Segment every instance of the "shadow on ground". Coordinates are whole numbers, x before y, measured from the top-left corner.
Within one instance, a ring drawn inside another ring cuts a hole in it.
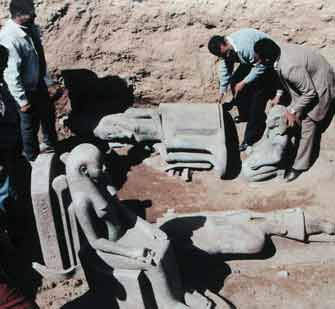
[[[225,110],[223,115],[224,119],[225,127],[226,145],[227,151],[227,169],[225,174],[224,179],[229,180],[234,179],[239,176],[242,166],[242,162],[240,157],[239,146],[239,139],[237,129],[232,117],[229,112]]]

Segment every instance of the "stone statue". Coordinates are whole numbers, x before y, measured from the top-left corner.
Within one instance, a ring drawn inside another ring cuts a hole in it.
[[[124,113],[120,114],[108,115],[102,119],[94,131],[95,136],[110,142],[155,144],[157,149],[162,157],[169,165],[167,171],[171,169],[180,170],[185,169],[199,170],[210,169],[212,166],[220,178],[225,175],[227,162],[227,157],[224,122],[222,105],[214,104],[176,104],[161,104],[158,109],[152,109],[130,108]]]
[[[284,174],[284,168],[282,165],[282,161],[289,139],[287,133],[287,124],[285,116],[286,108],[280,105],[275,105],[270,111],[266,122],[267,126],[265,133],[261,141],[252,147],[248,157],[242,162],[242,175],[249,181],[260,181],[269,179]]]
[[[185,302],[191,306],[183,304],[183,295],[173,249],[165,233],[157,227],[147,222],[119,203],[115,189],[111,186],[109,177],[104,171],[103,154],[94,146],[90,144],[80,144],[66,157],[66,176],[72,200],[72,209],[87,240],[90,247],[99,258],[113,270],[142,270],[151,283],[155,300],[159,308],[210,308],[211,304],[208,299],[197,293],[185,295]],[[86,250],[83,246],[80,251]],[[88,255],[82,252],[82,256]]]
[[[177,263],[170,240],[172,240],[176,248],[191,249],[195,247],[210,254],[255,254],[262,251],[267,236],[276,235],[302,241],[307,241],[310,235],[323,233],[334,235],[335,225],[311,216],[300,208],[261,213],[246,210],[235,211],[182,214],[168,213],[165,217],[158,219],[157,225],[151,224],[136,215],[119,201],[104,163],[104,155],[92,144],[80,144],[71,153],[62,157],[66,167],[66,176],[62,175],[54,181],[54,187],[61,193],[68,187],[71,198],[71,205],[68,209],[71,228],[67,228],[73,239],[75,258],[78,250],[84,270],[87,265],[96,272],[98,276],[111,273],[126,291],[127,303],[118,302],[118,308],[122,309],[135,307],[139,309],[152,308],[212,308],[212,302],[198,292],[184,293],[181,284]],[[155,305],[148,305],[148,299],[152,299],[144,290],[140,278],[142,274],[149,280]],[[71,240],[64,239],[70,246]],[[110,293],[115,293],[112,286]],[[84,236],[79,239],[79,234]],[[59,200],[62,194],[58,194]]]
[[[158,225],[178,244],[184,248],[188,244],[211,254],[221,253],[222,254],[255,254],[261,252],[265,244],[266,236],[276,235],[300,241],[307,241],[311,235],[326,233],[324,234],[334,235],[335,231],[335,224],[313,217],[300,208],[280,210],[266,213],[253,212],[248,210],[236,211],[183,214],[168,213],[162,218],[158,219]]]

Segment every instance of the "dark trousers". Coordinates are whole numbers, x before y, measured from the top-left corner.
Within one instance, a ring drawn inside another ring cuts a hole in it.
[[[41,126],[43,142],[49,146],[54,146],[57,140],[57,136],[55,128],[55,111],[49,96],[47,86],[43,83],[41,83],[37,90],[32,92],[27,92],[28,101],[32,108],[27,112],[20,112],[20,123],[23,147],[23,151],[28,160],[32,161],[35,160],[39,153],[39,146],[38,135],[39,127]]]
[[[266,117],[265,110],[268,100],[274,97],[276,93],[276,87],[278,84],[278,78],[276,72],[272,69],[268,69],[256,80],[246,85],[236,99],[235,102],[239,110],[240,118],[247,120],[247,125],[244,136],[244,142],[251,146],[258,141],[263,135],[266,125]],[[251,67],[247,65],[241,64],[233,75],[231,83],[232,87],[237,83],[245,78],[249,74]]]

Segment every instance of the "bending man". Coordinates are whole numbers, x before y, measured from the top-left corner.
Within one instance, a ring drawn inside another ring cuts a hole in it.
[[[239,109],[240,116],[235,117],[235,122],[248,121],[243,141],[240,146],[240,151],[244,151],[247,147],[252,145],[262,137],[265,127],[266,116],[264,111],[268,100],[276,95],[273,83],[275,76],[272,68],[260,63],[256,63],[254,49],[255,43],[261,39],[266,38],[270,38],[264,33],[247,27],[228,36],[213,36],[208,43],[208,48],[211,53],[220,58],[219,72],[220,88],[220,101],[222,100],[230,84],[235,98],[235,103]],[[235,63],[241,63],[235,71],[234,67]]]
[[[286,178],[288,181],[292,181],[298,177],[302,172],[307,170],[311,167],[313,153],[318,131],[327,121],[332,115],[334,108],[335,82],[335,75],[330,65],[323,56],[312,49],[292,44],[285,44],[280,47],[272,41],[268,39],[259,40],[255,45],[255,52],[259,63],[273,63],[275,69],[290,97],[290,104],[287,109],[286,117],[289,125],[293,127],[297,124],[298,132],[300,137],[297,152],[294,163]]]

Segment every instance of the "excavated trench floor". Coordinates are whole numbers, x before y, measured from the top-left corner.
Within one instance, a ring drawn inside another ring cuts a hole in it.
[[[131,168],[119,193],[120,198],[128,205],[140,208],[148,220],[153,222],[167,211],[173,209],[179,213],[249,209],[262,212],[290,208],[301,207],[312,214],[335,222],[335,211],[334,207],[335,193],[334,187],[335,171],[335,154],[333,134],[335,127],[334,121],[322,139],[321,153],[317,161],[308,173],[303,174],[294,182],[289,184],[279,180],[249,184],[239,177],[227,180],[220,180],[211,172],[200,172],[193,174],[193,181],[187,184],[178,176],[170,177],[160,169],[162,165],[159,157],[152,157]],[[205,293],[217,303],[217,308],[335,308],[335,238],[327,237],[320,237],[308,244],[306,244],[274,236],[263,255],[247,258],[243,257],[232,258],[228,261],[215,261],[215,265],[209,260],[207,277],[216,276],[216,284],[210,286],[211,292]],[[87,291],[86,282],[70,281],[59,285],[45,284],[38,296],[38,302],[42,308],[57,308]],[[196,280],[197,269],[188,269]],[[240,136],[244,129],[244,125],[238,125],[238,132]],[[204,273],[199,274],[202,281]]]

